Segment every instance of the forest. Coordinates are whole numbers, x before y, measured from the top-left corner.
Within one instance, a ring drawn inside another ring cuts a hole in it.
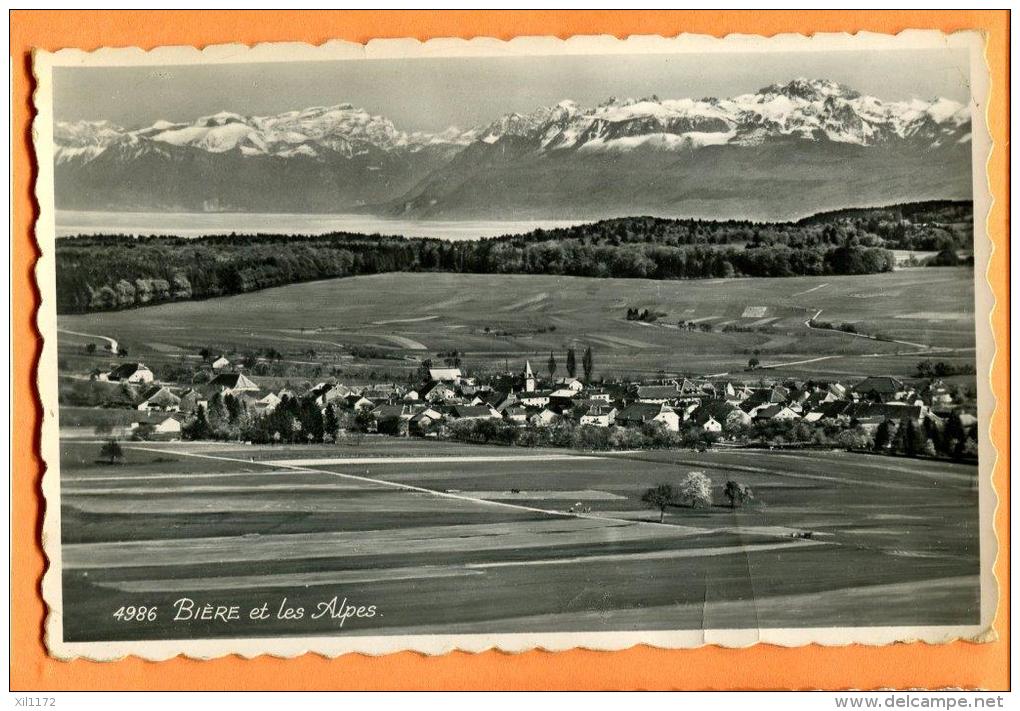
[[[949,252],[972,249],[971,203],[941,201],[900,206],[833,212],[792,223],[688,220],[641,217],[618,218],[565,228],[468,241],[457,241],[337,232],[318,236],[270,234],[232,234],[191,238],[156,236],[108,235],[68,237],[56,240],[58,314],[122,309],[176,300],[200,299],[242,293],[298,282],[395,271],[530,274],[665,279],[865,274],[892,270],[895,264],[892,249]]]

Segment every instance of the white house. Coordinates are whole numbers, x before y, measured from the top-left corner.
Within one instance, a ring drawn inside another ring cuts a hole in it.
[[[625,426],[633,425],[640,426],[650,422],[657,422],[663,424],[668,431],[679,432],[680,416],[670,407],[660,403],[648,403],[638,402],[629,406],[617,415],[616,420],[617,424]]]
[[[714,417],[710,416],[708,419],[701,427],[703,431],[708,432],[717,433],[722,431],[723,427],[721,423],[717,421]]]
[[[419,394],[427,401],[431,403],[448,402],[457,398],[457,393],[455,389],[445,382],[439,381],[433,383]]]
[[[221,356],[213,361],[211,365],[213,370],[222,370],[231,366],[230,361],[223,356]]]
[[[271,413],[282,401],[281,397],[274,393],[270,392],[262,398],[255,400],[254,405],[257,410],[266,413]]]
[[[153,426],[153,432],[157,434],[171,436],[171,437],[180,435],[182,430],[182,426],[180,421],[172,417],[169,417]]]
[[[548,405],[550,401],[550,391],[526,391],[518,396],[518,402],[523,405],[529,407],[544,407]]]
[[[676,412],[671,409],[666,409],[658,415],[653,418],[653,421],[660,422],[671,432],[678,432],[680,420]]]
[[[181,402],[181,398],[172,393],[166,386],[162,387],[156,386],[143,396],[143,401],[137,405],[137,409],[141,411],[152,412],[152,411],[175,412],[180,410]]]
[[[550,399],[563,399],[570,400],[577,396],[579,391],[574,390],[570,388],[565,387],[554,390],[549,395]]]
[[[537,427],[543,427],[551,425],[561,419],[561,415],[546,408],[530,417],[529,420],[530,424]]]
[[[445,368],[429,368],[429,379],[434,382],[448,382],[457,383],[461,381],[462,377],[462,373],[460,369],[455,367],[449,367]]]
[[[220,373],[210,381],[209,388],[214,391],[218,391],[225,395],[229,394],[236,395],[243,393],[255,393],[260,391],[259,386],[242,374],[236,373],[232,374],[224,373]]]
[[[570,377],[557,379],[557,385],[558,389],[570,389],[576,393],[580,392],[584,389],[584,385],[578,379]]]
[[[362,396],[352,396],[350,399],[350,404],[353,410],[357,412],[364,410],[372,410],[376,407],[374,402]]]
[[[784,421],[800,419],[800,415],[789,407],[781,404],[776,404],[761,408],[757,408],[753,416],[756,419],[774,421]]]
[[[141,363],[125,363],[113,369],[107,376],[107,380],[112,381],[132,383],[151,383],[155,380],[154,375],[151,370]]]
[[[617,413],[616,408],[610,406],[596,405],[592,405],[580,418],[580,424],[584,425],[600,427],[609,427],[615,422]]]

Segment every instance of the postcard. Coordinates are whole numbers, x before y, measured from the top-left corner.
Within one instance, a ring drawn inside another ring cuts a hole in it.
[[[47,647],[56,658],[189,657],[592,648],[884,644],[902,641],[990,640],[995,603],[990,366],[995,349],[990,323],[986,100],[989,81],[981,34],[907,31],[897,35],[606,37],[410,40],[40,52],[34,55],[41,357],[37,383],[43,407]]]

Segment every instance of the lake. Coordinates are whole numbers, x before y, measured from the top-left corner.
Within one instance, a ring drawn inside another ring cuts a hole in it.
[[[456,221],[424,221],[391,219],[359,214],[284,214],[262,213],[166,213],[79,211],[58,210],[56,217],[56,235],[60,237],[95,234],[169,235],[196,237],[212,234],[247,233],[273,233],[313,235],[342,231],[370,234],[381,234],[461,240],[524,233],[540,228],[549,229],[580,224],[582,220]]]

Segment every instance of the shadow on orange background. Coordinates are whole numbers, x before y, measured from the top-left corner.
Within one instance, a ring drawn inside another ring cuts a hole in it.
[[[684,11],[303,11],[299,12],[175,11],[14,11],[11,16],[13,152],[12,312],[13,350],[12,528],[11,690],[134,689],[716,689],[844,689],[964,687],[1006,690],[1009,685],[1009,510],[1009,401],[1008,145],[1009,11],[838,11],[706,12]],[[312,655],[289,660],[264,657],[253,660],[230,657],[209,661],[177,659],[155,664],[131,658],[115,662],[59,662],[48,657],[41,638],[45,611],[39,591],[45,561],[40,545],[42,464],[38,454],[41,409],[33,386],[40,342],[33,317],[40,299],[31,274],[38,252],[31,232],[36,210],[31,194],[34,176],[31,146],[31,50],[115,46],[203,45],[231,42],[302,41],[317,43],[336,38],[361,42],[377,37],[489,36],[603,34],[759,34],[864,31],[894,33],[906,28],[981,29],[987,34],[991,84],[989,125],[995,146],[988,168],[994,203],[988,227],[995,246],[988,275],[998,304],[992,316],[998,350],[993,365],[993,389],[999,400],[990,431],[1000,453],[993,476],[1000,503],[995,522],[1001,547],[995,569],[1000,585],[996,643],[947,645],[901,644],[886,647],[790,648],[760,646],[745,650],[707,649],[667,651],[640,647],[610,654],[589,651],[463,654],[429,657],[408,653],[372,658],[354,654],[331,660]]]

